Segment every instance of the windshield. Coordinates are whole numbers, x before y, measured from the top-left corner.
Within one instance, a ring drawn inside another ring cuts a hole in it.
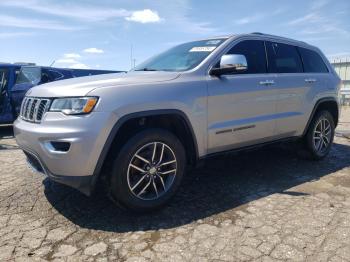
[[[41,68],[39,67],[22,67],[16,80],[16,84],[29,83],[36,85],[40,82],[41,78]]]
[[[134,70],[137,71],[184,71],[192,69],[198,65],[212,52],[227,39],[213,39],[197,41],[187,43],[179,45],[168,50],[156,56],[137,66]]]

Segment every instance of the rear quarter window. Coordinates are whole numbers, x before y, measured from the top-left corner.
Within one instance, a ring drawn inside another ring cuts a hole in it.
[[[51,79],[53,80],[51,81],[55,81],[59,80],[64,79],[64,75],[60,72],[55,70],[48,70],[48,74],[49,74]]]
[[[304,72],[309,73],[327,73],[328,69],[320,55],[316,52],[315,51],[304,48],[298,47],[298,49],[302,59],[304,68]]]

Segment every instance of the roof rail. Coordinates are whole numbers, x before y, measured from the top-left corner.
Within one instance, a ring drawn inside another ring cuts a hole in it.
[[[298,40],[297,40],[290,38],[287,37],[274,35],[262,33],[260,32],[254,32],[249,34],[262,35],[269,37],[274,37],[287,40],[292,41],[303,43],[308,45],[309,44],[304,41]]]
[[[28,66],[36,66],[36,63],[26,62],[16,62],[13,64],[17,65]]]

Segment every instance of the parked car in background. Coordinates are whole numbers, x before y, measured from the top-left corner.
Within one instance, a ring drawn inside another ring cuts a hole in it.
[[[71,186],[89,195],[98,183],[102,182],[111,197],[131,210],[148,211],[161,207],[174,195],[180,185],[186,166],[216,154],[290,140],[298,141],[309,158],[319,160],[327,156],[331,148],[339,114],[339,93],[341,81],[327,59],[318,48],[300,41],[258,33],[253,33],[194,41],[177,46],[147,61],[126,74],[94,76],[57,82],[30,89],[23,103],[20,116],[14,124],[14,131],[18,145],[22,148],[32,166],[53,180]]]
[[[11,105],[11,101],[10,97],[9,90],[11,90],[16,81],[17,76],[19,73],[21,66],[22,65],[14,64],[1,63],[0,66],[0,124],[4,124],[11,123],[14,121],[14,113],[13,109]]]
[[[10,124],[15,120],[19,113],[21,104],[26,92],[31,88],[35,86],[55,81],[71,78],[93,75],[113,73],[123,72],[121,71],[100,70],[84,69],[70,69],[47,67],[32,65],[8,64],[0,64],[1,93],[0,100],[0,124]]]

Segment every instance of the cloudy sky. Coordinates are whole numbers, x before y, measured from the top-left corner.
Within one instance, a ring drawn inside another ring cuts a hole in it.
[[[292,1],[282,0],[219,0],[215,1],[197,0],[84,0],[0,0],[0,61],[13,62],[21,61],[49,65],[54,61],[56,67],[93,68],[127,70],[131,67],[130,54],[131,46],[137,64],[149,57],[176,44],[195,39],[226,34],[250,32],[261,32],[285,36],[305,41],[318,46],[329,56],[350,56],[350,0],[296,0]]]

